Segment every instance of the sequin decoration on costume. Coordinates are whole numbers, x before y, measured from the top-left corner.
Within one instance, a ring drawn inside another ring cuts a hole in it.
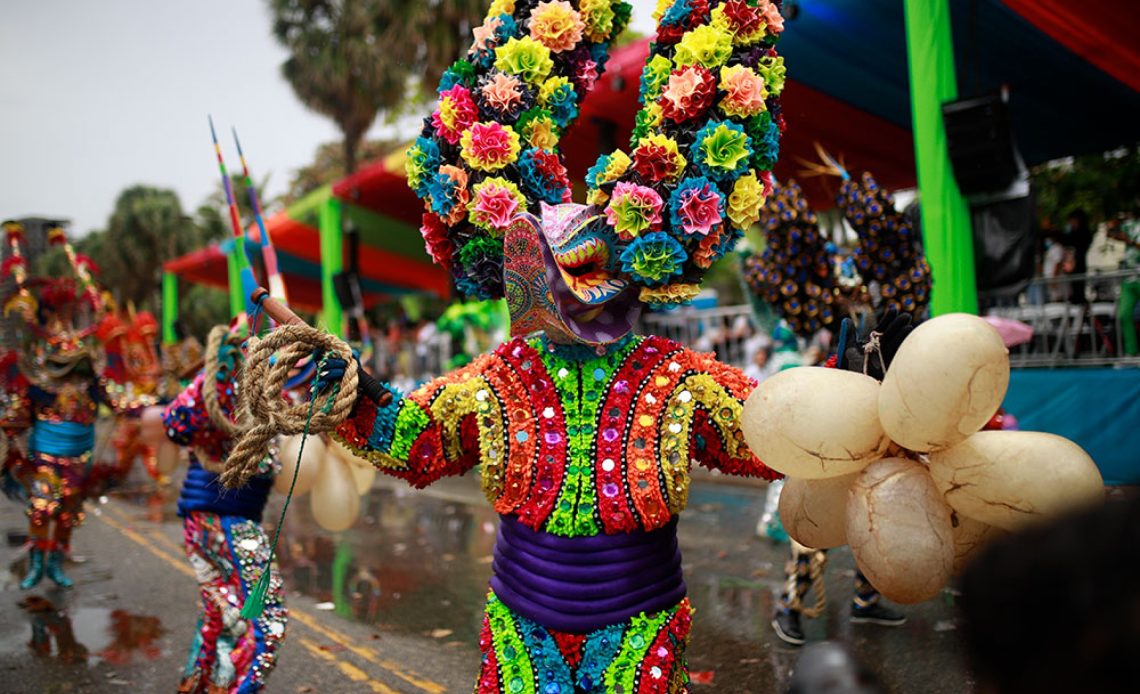
[[[820,231],[816,214],[809,208],[801,190],[794,180],[776,186],[762,209],[760,220],[765,230],[766,246],[762,254],[749,257],[744,262],[744,273],[751,290],[785,319],[796,334],[809,338],[822,328],[832,328],[839,317],[835,310],[836,285],[826,236]]]
[[[273,667],[278,647],[285,634],[287,611],[284,605],[283,585],[275,564],[270,564],[271,578],[262,616],[255,620],[243,620],[240,616],[241,607],[269,558],[269,541],[260,525],[249,520],[209,513],[192,512],[184,518],[184,530],[187,555],[195,571],[201,593],[202,609],[198,624],[198,634],[192,646],[179,691],[188,693],[227,692],[252,692],[260,690]]]
[[[564,537],[660,528],[684,508],[687,501],[690,460],[732,474],[774,479],[779,476],[754,457],[744,443],[738,424],[743,402],[755,385],[737,369],[659,337],[629,337],[598,352],[585,346],[557,345],[544,338],[516,339],[405,396],[398,396],[383,410],[362,398],[356,413],[336,433],[355,455],[372,461],[379,469],[421,488],[446,475],[459,475],[481,462],[483,490],[499,514],[515,514],[526,526]]]
[[[622,623],[601,628],[586,634],[574,634],[548,629],[512,611],[491,592],[488,596],[480,646],[483,656],[482,671],[476,689],[479,694],[524,693],[558,694],[624,692],[631,694],[667,694],[687,691],[688,677],[685,660],[691,622],[692,609],[687,598],[671,608],[650,614],[640,614]]]

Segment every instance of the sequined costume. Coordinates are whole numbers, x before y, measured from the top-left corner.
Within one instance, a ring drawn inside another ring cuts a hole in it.
[[[106,363],[103,374],[107,390],[119,401],[135,407],[143,403],[150,404],[159,400],[159,381],[161,370],[156,344],[157,322],[149,312],[132,312],[122,317],[113,312],[108,312],[96,327],[96,334],[103,345]],[[117,452],[120,476],[125,476],[136,459],[141,459],[150,477],[158,482],[165,482],[157,467],[157,450],[140,439],[140,425],[137,417],[119,417],[116,422],[116,429],[112,444]]]
[[[190,448],[190,465],[181,492],[177,510],[183,519],[186,554],[198,578],[202,607],[197,633],[190,650],[179,692],[259,692],[276,663],[277,651],[285,635],[287,620],[283,584],[275,563],[270,563],[269,541],[260,524],[275,472],[272,460],[265,460],[261,474],[240,490],[227,490],[219,483],[217,472],[229,449],[230,438],[213,425],[202,400],[206,374],[200,374],[162,413],[168,437],[175,443]],[[241,606],[266,565],[272,573],[263,613],[255,620],[245,620],[240,617]],[[213,380],[223,412],[232,413],[234,405],[233,373],[222,372]]]
[[[687,679],[683,662],[690,612],[681,575],[674,520],[687,503],[690,460],[725,473],[770,478],[777,476],[747,451],[738,426],[742,403],[755,385],[741,372],[663,338],[628,336],[598,351],[579,345],[558,345],[546,338],[516,339],[381,409],[362,397],[355,417],[342,425],[337,434],[356,455],[371,460],[379,469],[421,487],[480,465],[484,493],[502,517],[482,645],[485,656],[479,691],[548,691],[544,684],[555,681],[586,691],[614,691],[613,683],[624,683],[627,691],[676,691]]]

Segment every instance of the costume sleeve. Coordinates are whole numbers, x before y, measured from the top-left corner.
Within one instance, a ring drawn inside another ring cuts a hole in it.
[[[30,383],[18,367],[18,355],[15,351],[5,354],[0,360],[0,427],[11,434],[16,434],[24,431],[31,426],[33,404],[30,395]]]
[[[719,362],[712,355],[686,351],[690,368],[697,373],[696,380],[705,382],[703,392],[695,396],[698,405],[693,414],[690,451],[692,458],[705,467],[728,474],[772,480],[780,479],[782,475],[763,464],[748,448],[741,427],[741,416],[744,402],[758,384],[737,368]]]
[[[200,373],[194,379],[163,411],[163,421],[168,438],[176,444],[181,446],[208,447],[212,444],[217,444],[220,434],[212,425],[201,397],[204,375]]]
[[[486,383],[482,375],[494,357],[484,354],[468,365],[436,379],[405,396],[391,386],[386,386],[393,396],[388,405],[380,407],[368,397],[359,397],[354,414],[338,428],[334,436],[356,456],[369,461],[382,472],[406,480],[415,487],[422,488],[445,476],[462,475],[479,462],[479,431],[475,418],[483,401],[479,393]]]

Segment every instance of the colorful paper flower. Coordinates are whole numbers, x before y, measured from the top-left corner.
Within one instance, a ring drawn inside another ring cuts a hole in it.
[[[517,76],[504,73],[493,69],[487,74],[480,78],[475,94],[475,98],[482,113],[487,117],[506,122],[514,122],[521,113],[533,106],[533,91]]]
[[[513,129],[496,122],[482,122],[473,124],[470,128],[464,131],[460,140],[462,158],[472,169],[491,172],[496,171],[516,161],[520,148],[519,136]]]
[[[432,116],[432,124],[437,135],[451,144],[455,144],[459,142],[464,131],[478,120],[478,110],[469,90],[460,83],[441,93],[439,104]]]
[[[747,129],[753,149],[751,165],[758,170],[769,170],[773,168],[779,154],[779,141],[780,133],[778,124],[772,119],[768,113],[762,113],[746,122]]]
[[[721,223],[724,213],[724,200],[716,185],[704,177],[685,178],[670,195],[670,217],[673,228],[683,230],[686,234],[706,236]]]
[[[508,14],[495,15],[490,13],[482,25],[473,29],[474,41],[468,53],[469,58],[481,68],[488,69],[493,65],[495,58],[495,49],[504,44],[510,39],[519,35],[518,25],[513,17]]]
[[[766,21],[768,33],[776,36],[784,31],[784,20],[776,3],[766,0],[759,0],[759,5]]]
[[[729,181],[741,175],[748,169],[749,159],[752,153],[748,136],[739,124],[729,121],[718,122],[711,119],[697,134],[691,150],[690,159],[700,170],[703,175],[716,181]]]
[[[600,74],[598,68],[598,63],[591,58],[586,58],[574,64],[573,73],[573,80],[575,84],[583,93],[587,93],[592,90]]]
[[[766,56],[760,60],[756,70],[764,77],[768,94],[775,96],[779,96],[782,92],[786,78],[786,69],[783,56]]]
[[[489,15],[505,14],[509,15],[513,15],[516,9],[516,4],[515,0],[493,0],[488,10]]]
[[[548,110],[536,107],[522,114],[514,127],[522,136],[528,146],[536,149],[553,150],[557,147],[561,130],[554,121]]]
[[[441,163],[441,156],[439,148],[434,140],[424,137],[419,137],[412,146],[408,149],[405,162],[405,169],[408,185],[421,198],[428,196],[429,182],[438,170]]]
[[[466,240],[459,247],[455,257],[462,270],[462,274],[453,272],[458,287],[464,294],[482,299],[488,299],[502,294],[503,253],[501,240],[492,239],[482,231]]]
[[[552,152],[535,149],[526,149],[520,155],[518,166],[522,182],[533,197],[551,204],[570,201],[570,183],[568,175],[559,157]]]
[[[631,137],[635,141],[655,132],[660,129],[663,119],[663,112],[661,106],[656,103],[652,103],[645,106],[635,115],[635,125]]]
[[[750,173],[737,179],[728,200],[728,216],[735,228],[746,231],[759,220],[762,207],[765,201],[764,187],[755,174]]]
[[[550,50],[544,45],[527,36],[520,38],[512,38],[505,44],[495,49],[496,58],[495,67],[501,71],[519,76],[527,82],[536,85],[544,81],[553,68],[553,62],[550,56]]]
[[[614,25],[615,15],[612,0],[581,0],[579,8],[580,15],[585,24],[585,35],[590,42],[601,43],[608,41],[614,34]]]
[[[468,206],[470,211],[469,218],[472,224],[486,230],[494,237],[499,237],[518,211],[526,209],[526,198],[514,183],[500,177],[490,177],[474,186],[474,196]]]
[[[663,55],[657,54],[643,67],[639,91],[639,102],[643,104],[656,102],[660,96],[668,80],[673,68],[672,62]]]
[[[689,258],[683,247],[669,234],[662,232],[653,232],[636,238],[620,255],[623,271],[639,284],[654,286],[664,284],[670,278],[681,274],[684,262]]]
[[[530,36],[544,45],[553,52],[559,53],[573,49],[582,38],[585,25],[577,11],[566,0],[553,0],[539,3],[530,16]]]
[[[437,93],[441,95],[455,86],[461,84],[465,86],[469,86],[474,83],[475,75],[475,68],[470,62],[460,59],[455,62],[445,71],[437,88]]]
[[[652,134],[640,139],[633,153],[633,168],[645,181],[653,183],[675,181],[682,175],[687,162],[680,152],[676,141],[663,134]]]
[[[454,224],[465,215],[465,207],[469,199],[468,180],[467,172],[459,167],[451,165],[442,165],[427,187],[431,206],[431,211],[443,218],[450,225]]]
[[[438,215],[426,211],[422,216],[420,231],[425,241],[426,248],[433,261],[446,269],[450,269],[452,264],[452,254],[454,250],[454,246],[448,234],[448,227]]]
[[[668,78],[667,84],[658,102],[662,112],[662,118],[679,123],[701,116],[712,106],[716,93],[716,79],[710,71],[698,65],[691,65],[673,71]]]
[[[644,303],[655,308],[661,308],[668,309],[690,303],[700,292],[700,285],[695,283],[677,283],[656,287],[642,287],[639,293],[639,299]]]
[[[630,158],[621,150],[616,150],[610,154],[602,155],[596,162],[587,172],[586,181],[589,188],[601,188],[604,184],[613,182],[620,178],[628,169],[631,164]]]
[[[725,93],[720,102],[720,108],[726,115],[742,118],[746,118],[765,111],[767,92],[764,78],[749,68],[741,65],[734,65],[720,69],[720,89]]]
[[[762,40],[766,33],[766,21],[761,7],[751,5],[745,0],[727,0],[711,12],[711,23],[729,32],[733,37],[734,43],[739,46],[745,46],[754,44]]]
[[[559,126],[564,128],[578,116],[577,95],[571,82],[565,77],[558,76],[547,79],[541,86],[538,99],[540,104],[550,112],[554,120]]]
[[[605,211],[608,223],[612,226],[619,237],[625,240],[635,238],[643,232],[658,228],[662,220],[662,213],[663,202],[660,196],[654,189],[625,181],[616,184]]]
[[[680,66],[692,65],[697,64],[711,70],[717,68],[726,63],[732,53],[732,36],[726,31],[717,27],[705,24],[697,27],[686,33],[675,48],[674,63]]]
[[[708,0],[676,0],[662,13],[658,28],[657,41],[666,45],[675,44],[690,30],[709,21],[709,5]]]
[[[714,263],[732,251],[738,241],[743,235],[742,231],[723,225],[707,236],[701,238],[696,248],[692,254],[692,261],[698,268],[706,270]]]

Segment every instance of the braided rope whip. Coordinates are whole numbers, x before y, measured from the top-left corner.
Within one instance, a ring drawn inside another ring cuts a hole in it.
[[[350,347],[339,338],[306,325],[293,324],[279,326],[263,338],[250,338],[241,384],[242,404],[238,419],[239,430],[221,478],[226,487],[241,487],[256,473],[260,463],[268,453],[270,443],[278,435],[331,432],[350,415],[357,398],[358,368]],[[292,405],[282,396],[292,365],[315,351],[344,360],[346,367],[340,383],[313,397],[315,408],[306,403]]]
[[[816,598],[815,604],[809,607],[803,604],[803,598],[797,590],[790,591],[789,600],[789,607],[794,610],[809,618],[818,618],[825,611],[827,602],[826,589],[823,573],[827,562],[827,552],[806,548],[804,550],[811,553],[809,561],[809,574],[810,582],[809,589],[814,589]],[[795,560],[794,557],[787,571],[796,572]]]

